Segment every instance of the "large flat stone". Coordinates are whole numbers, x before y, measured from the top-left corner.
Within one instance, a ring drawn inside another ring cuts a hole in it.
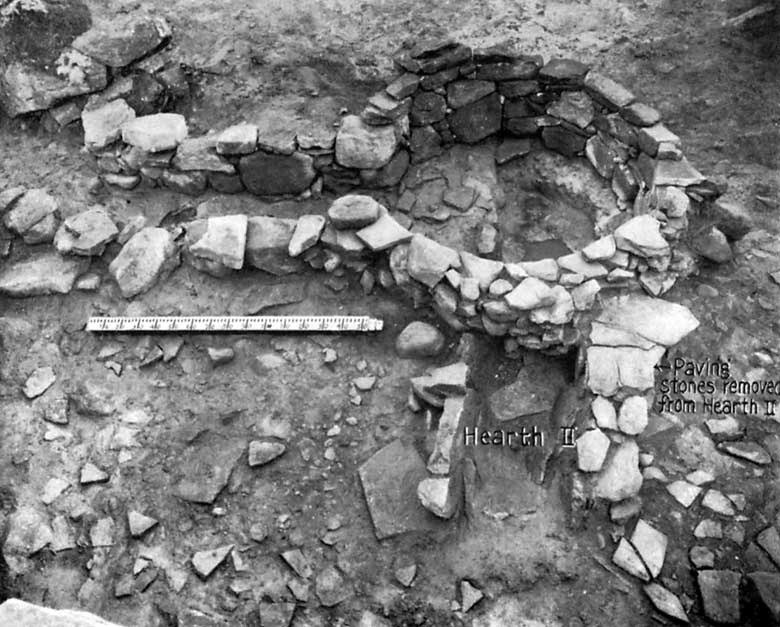
[[[82,611],[65,609],[61,610],[35,605],[19,599],[9,599],[0,605],[0,624],[10,627],[123,627],[116,623],[106,621],[94,614]]]
[[[385,210],[381,214],[379,218],[372,224],[363,228],[356,232],[356,236],[364,242],[373,251],[383,251],[402,243],[410,241],[413,235],[410,231],[402,226]]]
[[[204,504],[211,504],[227,484],[233,469],[246,448],[246,443],[239,439],[227,439],[220,437],[210,437],[199,443],[186,449],[178,465],[181,476],[175,487],[174,492],[178,497],[190,502]]]
[[[698,572],[697,579],[702,598],[704,612],[707,618],[717,623],[728,624],[739,624],[741,619],[739,592],[741,576],[738,572],[726,570],[703,570]]]
[[[44,241],[38,236],[48,229],[48,224],[53,218],[56,224],[56,217],[59,212],[59,204],[55,198],[42,189],[35,188],[29,190],[22,195],[3,216],[3,224],[11,231],[23,237],[26,243],[32,244]]]
[[[564,382],[560,379],[549,374],[543,376],[538,372],[525,368],[520,370],[515,381],[491,394],[488,399],[488,405],[492,418],[500,422],[512,420],[551,411],[562,386]]]
[[[63,257],[53,252],[36,254],[26,259],[5,266],[0,272],[0,293],[15,297],[20,297],[68,293],[72,288],[77,277],[86,270],[88,264],[86,260]]]
[[[377,538],[381,540],[406,532],[417,531],[427,531],[435,528],[435,522],[430,514],[419,503],[416,492],[418,483],[427,477],[425,465],[413,446],[395,440],[376,453],[360,467],[359,474]]]
[[[180,171],[198,171],[219,172],[227,174],[235,174],[235,167],[216,153],[217,135],[213,134],[194,138],[185,138],[178,146],[171,164]]]
[[[262,196],[287,195],[294,195],[299,194],[307,190],[314,180],[316,173],[313,166],[313,159],[308,155],[298,152],[289,155],[273,154],[260,151],[241,157],[238,168],[243,182],[247,190],[254,194]]]
[[[607,397],[615,395],[618,391],[624,388],[639,391],[644,391],[652,388],[654,384],[654,368],[665,352],[665,348],[660,346],[647,350],[631,347],[616,347],[592,346],[587,349],[587,386],[595,393]]]
[[[451,131],[459,141],[467,143],[475,143],[501,130],[502,108],[500,97],[496,92],[491,94],[475,102],[465,105],[448,115],[448,119]]]
[[[182,115],[174,113],[158,113],[139,117],[124,123],[122,127],[122,140],[128,144],[149,152],[159,152],[174,149],[188,136],[188,129],[186,121]]]
[[[81,113],[81,117],[84,134],[84,142],[86,147],[91,150],[101,150],[120,138],[122,125],[136,117],[136,112],[128,105],[124,99],[119,98],[94,109],[86,109]]]
[[[594,492],[596,496],[615,502],[621,501],[637,494],[641,487],[643,479],[639,467],[639,449],[635,441],[628,440],[614,448],[608,455],[607,460],[598,476]]]
[[[659,221],[649,215],[645,214],[634,217],[617,228],[614,233],[614,237],[617,248],[644,257],[651,257],[667,255],[671,252],[669,244],[661,234]]]
[[[153,51],[171,36],[171,27],[163,18],[139,15],[113,14],[110,19],[96,23],[87,31],[75,39],[72,43],[73,48],[111,67],[118,68],[124,67]]]
[[[596,320],[610,326],[631,332],[655,343],[668,347],[673,346],[698,327],[699,323],[687,307],[671,302],[639,294],[626,294],[602,299],[602,312],[597,316]]]
[[[205,222],[205,230],[200,237],[194,238],[189,242],[189,252],[193,255],[225,266],[232,269],[241,269],[244,261],[244,252],[246,243],[248,222],[246,215],[231,215],[208,218]]]
[[[409,247],[406,269],[410,276],[429,287],[433,287],[439,282],[450,267],[461,268],[461,262],[457,251],[442,245],[429,238],[422,235],[417,234],[412,237]]]
[[[101,256],[106,245],[118,235],[118,229],[103,207],[93,207],[92,209],[76,214],[66,219],[60,227],[54,238],[54,246],[60,254],[73,254],[87,256]]]

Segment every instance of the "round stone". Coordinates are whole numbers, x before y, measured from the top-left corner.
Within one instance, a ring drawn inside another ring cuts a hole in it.
[[[420,321],[415,321],[406,326],[396,340],[396,350],[399,356],[406,358],[431,357],[440,353],[444,346],[445,338],[443,334],[435,327],[427,323]]]

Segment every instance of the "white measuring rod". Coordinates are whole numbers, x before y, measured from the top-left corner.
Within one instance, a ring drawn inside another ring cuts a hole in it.
[[[139,317],[89,317],[85,330],[97,332],[316,332],[364,332],[381,331],[383,327],[383,320],[364,316],[199,316]]]

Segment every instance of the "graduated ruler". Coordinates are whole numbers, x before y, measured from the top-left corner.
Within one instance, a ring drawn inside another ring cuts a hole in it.
[[[85,330],[99,332],[316,332],[361,332],[382,331],[384,321],[366,316],[182,316],[156,317],[89,317]]]

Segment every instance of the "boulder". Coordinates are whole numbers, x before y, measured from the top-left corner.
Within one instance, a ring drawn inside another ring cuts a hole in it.
[[[316,174],[313,164],[313,159],[308,155],[298,152],[287,155],[281,154],[269,154],[265,152],[260,151],[241,157],[238,167],[244,186],[251,193],[262,196],[289,195],[297,195],[307,190],[314,181]]]
[[[109,272],[118,284],[122,295],[127,299],[149,290],[160,277],[173,270],[179,263],[179,256],[177,247],[172,236],[166,229],[148,227],[140,230],[128,240],[119,253],[109,265]]]
[[[0,270],[0,293],[16,297],[35,296],[53,294],[66,294],[71,290],[77,277],[86,270],[88,263],[84,260],[63,257],[53,252],[35,254],[25,259],[7,265]]]
[[[296,220],[262,216],[249,218],[246,239],[245,262],[255,268],[277,275],[289,274],[298,271],[304,267],[302,260],[289,257],[288,250],[297,222]]]
[[[244,155],[252,153],[257,150],[258,133],[258,127],[253,124],[244,123],[228,127],[218,135],[216,143],[216,153],[223,155]]]
[[[141,15],[115,14],[110,19],[96,23],[87,31],[78,36],[72,43],[73,48],[113,68],[121,68],[149,54],[170,38],[172,31],[170,26],[163,18]]]
[[[103,207],[94,207],[86,211],[73,215],[64,221],[57,232],[54,239],[54,246],[60,254],[72,254],[86,256],[98,256],[102,255],[107,244],[116,238],[119,232],[116,226]]]
[[[359,116],[353,115],[343,117],[341,125],[336,136],[336,161],[344,167],[362,169],[375,169],[380,168],[388,163],[395,153],[398,143],[395,125],[377,126],[371,126],[365,123]]]
[[[61,58],[58,75],[41,70],[37,67],[20,62],[10,62],[0,74],[0,103],[11,118],[30,112],[45,110],[66,99],[104,89],[107,84],[107,72],[104,66],[77,52],[72,51]]]
[[[120,98],[93,109],[82,110],[81,117],[84,134],[84,142],[86,147],[91,150],[101,150],[121,138],[121,127],[127,122],[135,119],[136,113],[124,100]]]
[[[124,123],[122,127],[122,140],[128,144],[149,152],[159,152],[174,149],[188,136],[188,130],[186,120],[182,115],[174,113],[158,113],[139,117]]]
[[[106,621],[94,614],[76,610],[63,609],[59,610],[40,606],[17,599],[9,599],[0,605],[0,624],[16,627],[123,627],[116,623]]]

